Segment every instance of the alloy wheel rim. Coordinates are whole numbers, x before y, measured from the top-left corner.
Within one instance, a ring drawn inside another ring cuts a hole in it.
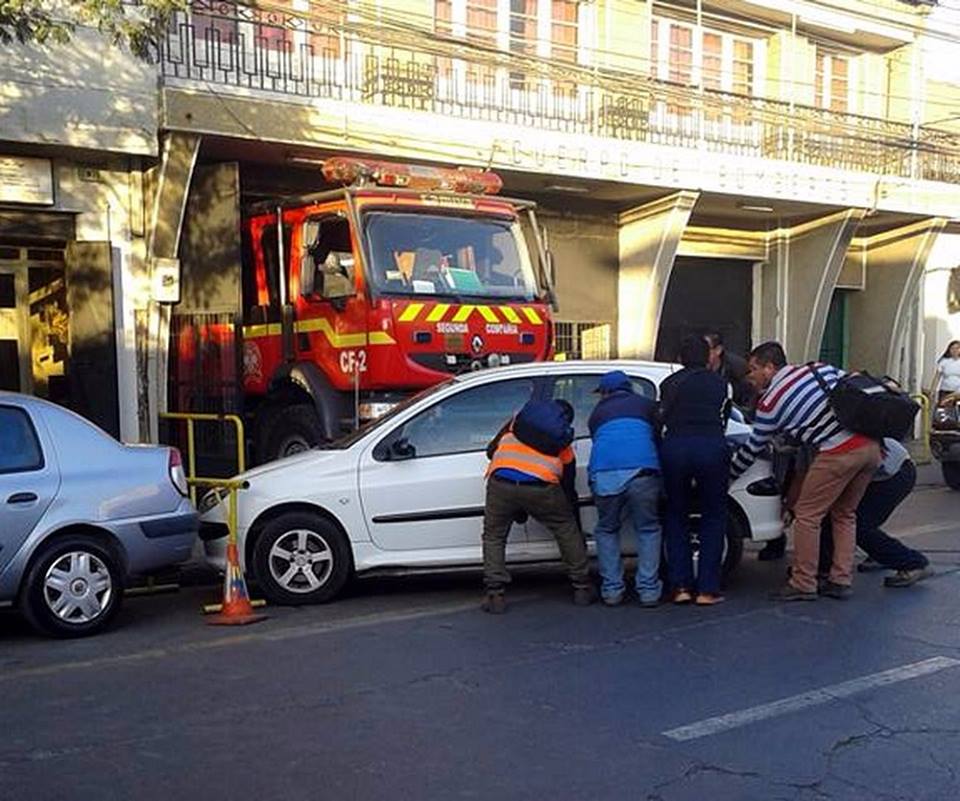
[[[98,556],[86,551],[70,551],[58,557],[47,570],[43,584],[44,601],[49,609],[59,620],[72,624],[85,624],[93,621],[102,615],[109,605],[114,591],[112,578],[106,565]]]
[[[286,591],[299,594],[311,593],[321,588],[331,577],[334,562],[332,549],[326,539],[317,532],[306,529],[297,529],[286,532],[276,540],[269,551],[268,560],[270,574],[274,581]]]

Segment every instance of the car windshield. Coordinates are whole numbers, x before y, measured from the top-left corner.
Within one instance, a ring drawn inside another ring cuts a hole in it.
[[[538,288],[519,222],[492,218],[389,212],[368,212],[364,219],[371,263],[372,281],[380,293],[389,295],[466,296],[535,300]]]

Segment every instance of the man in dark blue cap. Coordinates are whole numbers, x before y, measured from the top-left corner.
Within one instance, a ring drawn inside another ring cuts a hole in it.
[[[603,602],[610,607],[621,604],[625,593],[620,540],[621,519],[626,512],[634,531],[637,547],[637,566],[635,586],[642,607],[658,606],[663,587],[658,575],[661,549],[661,528],[658,511],[661,489],[660,466],[657,448],[657,407],[653,401],[635,392],[628,376],[622,370],[613,370],[602,377],[596,390],[601,396],[589,419],[592,447],[588,470],[590,484],[598,512],[598,521],[594,531]]]

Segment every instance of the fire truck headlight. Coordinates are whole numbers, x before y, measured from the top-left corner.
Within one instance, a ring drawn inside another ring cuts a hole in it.
[[[389,402],[366,402],[359,404],[358,409],[359,416],[361,420],[374,420],[386,414],[398,404]]]

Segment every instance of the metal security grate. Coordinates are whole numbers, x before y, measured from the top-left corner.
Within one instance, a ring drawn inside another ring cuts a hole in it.
[[[610,322],[585,322],[561,321],[555,323],[555,354],[569,360],[580,359],[598,359],[611,358],[613,351],[610,338],[611,326]]]

